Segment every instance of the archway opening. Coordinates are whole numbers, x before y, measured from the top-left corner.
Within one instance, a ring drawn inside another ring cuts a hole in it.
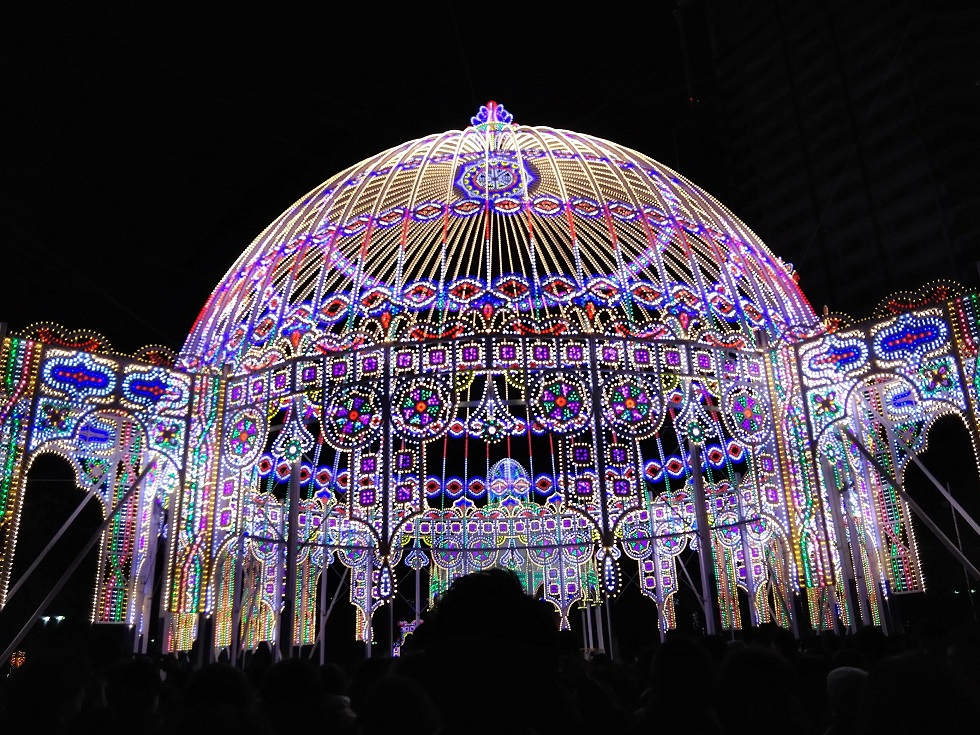
[[[42,605],[103,522],[102,507],[95,498],[89,499],[77,516],[57,539],[59,531],[86,498],[86,491],[76,486],[74,470],[65,459],[57,455],[45,453],[35,459],[28,473],[6,605],[0,615],[0,642],[5,648],[26,630],[17,648],[27,654],[51,648],[71,648],[91,657],[99,652],[104,640],[95,645],[97,638],[105,638],[104,631],[94,631],[91,618],[99,546],[95,543],[47,605]],[[50,544],[50,548],[28,577],[24,577]]]
[[[900,603],[904,620],[913,625],[937,625],[948,629],[980,618],[980,582],[970,576],[956,557],[920,519],[912,517],[926,586],[925,594],[902,596]],[[969,432],[961,419],[953,414],[938,419],[929,430],[926,451],[919,455],[919,459],[928,471],[975,522],[980,523],[980,479]],[[980,568],[980,537],[946,499],[921,468],[911,460],[904,474],[904,489],[951,542],[957,546],[976,568]]]

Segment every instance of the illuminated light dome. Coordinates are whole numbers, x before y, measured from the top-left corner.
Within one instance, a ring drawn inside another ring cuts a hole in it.
[[[281,359],[381,341],[417,340],[421,336],[473,330],[459,323],[463,314],[479,313],[505,331],[519,329],[621,334],[647,339],[676,339],[736,347],[753,344],[759,329],[775,340],[807,332],[819,324],[812,308],[799,289],[790,265],[782,261],[722,204],[676,172],[642,154],[603,139],[559,129],[517,125],[502,105],[489,101],[465,128],[406,142],[344,170],[299,200],[261,233],[227,273],[200,314],[180,354],[185,368],[231,365],[247,370]]]
[[[78,482],[118,516],[103,532],[92,615],[98,623],[127,623],[145,644],[164,618],[163,650],[243,652],[268,642],[284,652],[327,641],[324,625],[342,587],[355,610],[354,635],[368,647],[383,633],[395,652],[395,619],[404,636],[463,574],[497,567],[514,571],[527,591],[553,605],[565,629],[581,614],[586,649],[614,640],[611,618],[598,608],[629,587],[654,604],[648,619],[664,634],[675,627],[689,551],[698,556],[706,632],[772,623],[799,632],[886,624],[889,595],[924,591],[915,531],[898,482],[938,417],[958,413],[976,437],[980,298],[946,282],[887,299],[872,321],[850,325],[840,317],[816,317],[789,269],[725,208],[684,178],[636,152],[574,132],[513,125],[510,114],[491,101],[466,129],[409,142],[342,172],[289,209],[256,239],[217,287],[174,364],[154,345],[132,358],[109,354],[102,336],[43,323],[0,341],[0,467],[0,606],[8,592],[28,470],[41,452],[69,458]],[[152,615],[157,558],[167,559],[158,601],[165,616]]]

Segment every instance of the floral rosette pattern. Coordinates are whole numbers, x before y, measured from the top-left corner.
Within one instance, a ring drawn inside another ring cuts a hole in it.
[[[582,428],[588,423],[590,415],[590,395],[584,381],[573,373],[561,372],[540,376],[532,394],[532,404],[534,417],[541,425],[558,434],[570,433]]]
[[[362,386],[349,386],[337,390],[325,410],[324,422],[325,436],[331,445],[342,450],[362,447],[373,439],[382,423],[382,417],[379,409],[380,401],[376,391]]]
[[[734,436],[749,444],[757,444],[761,442],[768,436],[770,427],[769,410],[765,402],[753,391],[744,387],[738,387],[728,393],[724,403],[724,415]]]
[[[447,429],[453,410],[452,394],[449,388],[441,381],[428,377],[402,381],[392,393],[392,422],[397,433],[405,439],[415,441],[429,441],[443,435]]]
[[[604,414],[608,423],[618,431],[637,439],[652,434],[658,426],[660,417],[660,395],[650,382],[638,376],[621,376],[611,380],[604,386],[603,395]]]
[[[229,465],[236,467],[242,467],[254,461],[264,446],[266,435],[266,423],[261,412],[253,408],[249,408],[242,411],[231,420],[226,440],[226,451],[224,456]]]

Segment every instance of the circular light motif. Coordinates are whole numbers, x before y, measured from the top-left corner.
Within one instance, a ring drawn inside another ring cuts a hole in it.
[[[302,455],[302,445],[298,439],[292,439],[285,444],[284,453],[284,458],[290,462],[298,460]]]
[[[773,525],[764,516],[747,524],[748,533],[753,542],[759,544],[768,542],[773,534]]]
[[[495,417],[489,417],[486,421],[482,422],[479,428],[479,436],[486,441],[492,443],[502,440],[506,435],[506,430],[502,423]]]
[[[469,565],[476,570],[484,570],[493,566],[497,559],[497,546],[492,539],[483,536],[479,536],[469,540],[468,545]]]
[[[176,449],[180,445],[180,441],[182,428],[179,422],[173,421],[161,421],[156,424],[154,435],[154,442],[157,446],[169,449]]]
[[[556,562],[560,548],[556,538],[550,535],[543,534],[532,536],[529,544],[528,553],[531,560],[540,565],[549,565]]]
[[[393,391],[392,404],[392,421],[398,434],[407,439],[423,441],[434,439],[445,433],[452,410],[451,394],[445,385],[435,379],[428,378],[420,380],[405,380]]]
[[[235,466],[242,466],[253,461],[263,446],[265,435],[265,422],[262,415],[258,410],[250,408],[242,411],[231,421],[230,428],[227,438],[227,451],[225,457],[229,463]]]
[[[590,538],[586,535],[581,533],[573,532],[571,535],[567,534],[563,534],[563,544],[562,555],[565,561],[570,563],[579,564],[584,563],[591,555],[592,546]]]
[[[583,380],[573,374],[567,373],[560,373],[540,377],[533,393],[532,405],[535,419],[552,432],[561,434],[582,428],[588,422],[590,396]]]
[[[508,189],[513,185],[517,178],[513,170],[503,166],[495,165],[484,171],[478,171],[473,180],[477,187],[481,189],[490,189],[494,190],[503,189]]]
[[[375,392],[363,387],[349,387],[338,390],[325,411],[325,434],[336,448],[347,449],[363,446],[372,438],[381,423],[381,416],[377,408],[378,402]]]
[[[451,539],[443,540],[440,539],[439,543],[433,547],[433,558],[439,567],[446,569],[451,569],[459,565],[462,561],[464,557],[463,553],[459,545],[456,541]]]
[[[606,420],[617,429],[629,435],[643,435],[653,430],[657,424],[659,395],[650,383],[638,377],[617,378],[607,383],[603,392]]]
[[[489,156],[479,155],[460,167],[455,182],[461,191],[470,197],[479,198],[487,197],[496,198],[507,194],[516,193],[529,189],[537,177],[529,164],[511,152],[500,152]]]
[[[829,461],[831,465],[844,458],[838,446],[835,442],[826,442],[821,449],[821,454]]]
[[[694,419],[689,422],[686,427],[686,436],[692,441],[699,444],[703,442],[706,434],[706,430],[698,420]]]
[[[732,512],[725,512],[718,515],[715,520],[715,524],[719,527],[717,537],[723,545],[729,548],[735,548],[736,544],[740,543],[741,537],[738,525],[738,518],[736,514]]]
[[[725,403],[725,416],[735,436],[748,443],[759,443],[768,433],[769,423],[766,404],[752,391],[741,387],[730,392]]]

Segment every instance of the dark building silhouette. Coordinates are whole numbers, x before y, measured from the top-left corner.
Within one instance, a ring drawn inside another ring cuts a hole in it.
[[[819,311],[824,305],[857,318],[867,316],[881,299],[898,290],[914,290],[933,279],[950,278],[970,287],[978,283],[980,188],[977,177],[978,81],[977,41],[980,37],[980,9],[974,4],[891,2],[883,0],[856,3],[767,1],[735,4],[713,0],[681,0],[674,10],[686,72],[687,110],[677,116],[673,137],[676,160],[669,163],[720,198],[774,250],[797,267],[803,289]]]

